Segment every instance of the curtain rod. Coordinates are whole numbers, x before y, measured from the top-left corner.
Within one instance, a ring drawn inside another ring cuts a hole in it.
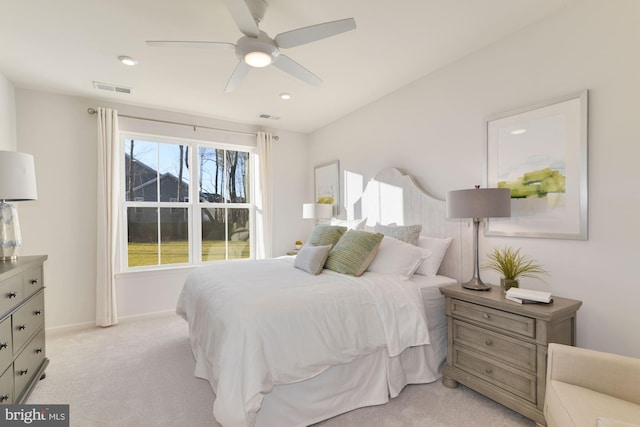
[[[192,124],[170,121],[128,115],[118,114],[119,117],[129,118],[132,119],[149,121],[168,124],[186,126],[193,127],[194,131],[198,128],[208,129],[212,130],[235,133],[255,136],[258,135],[254,132],[248,132],[232,130]],[[93,107],[87,108],[87,113],[91,115],[97,114],[97,110]],[[277,135],[273,135],[272,139],[278,142],[279,138]]]

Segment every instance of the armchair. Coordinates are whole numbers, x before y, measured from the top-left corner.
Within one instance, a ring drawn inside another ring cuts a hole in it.
[[[549,427],[567,427],[571,426],[582,427],[614,427],[640,426],[640,359],[558,344],[549,344],[548,349],[546,390],[544,409],[544,415]]]

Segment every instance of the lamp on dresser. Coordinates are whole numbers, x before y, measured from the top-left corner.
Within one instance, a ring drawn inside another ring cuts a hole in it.
[[[446,196],[446,208],[447,218],[472,218],[474,227],[473,236],[474,258],[474,272],[471,280],[461,285],[465,288],[475,290],[488,290],[492,287],[484,283],[479,276],[479,259],[478,242],[479,224],[483,218],[508,217],[511,215],[510,189],[502,188],[487,188],[481,189],[477,184],[474,189],[467,189],[463,190],[449,191]]]
[[[0,151],[0,261],[16,260],[22,243],[21,232],[16,208],[11,202],[33,200],[37,200],[37,189],[33,156],[29,154],[11,151]]]
[[[316,226],[321,219],[330,219],[333,215],[333,205],[329,204],[305,203],[303,206],[303,219],[314,219]]]

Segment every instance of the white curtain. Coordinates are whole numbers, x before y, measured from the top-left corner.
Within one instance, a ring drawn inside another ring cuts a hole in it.
[[[98,108],[98,138],[97,221],[97,257],[96,292],[96,325],[105,327],[118,323],[116,301],[115,278],[114,274],[117,270],[118,240],[118,227],[120,187],[120,156],[121,150],[118,133],[118,114],[116,110],[102,108]]]
[[[271,156],[272,134],[263,132],[257,132],[257,155],[258,159],[257,164],[256,206],[256,259],[272,258],[272,185]]]

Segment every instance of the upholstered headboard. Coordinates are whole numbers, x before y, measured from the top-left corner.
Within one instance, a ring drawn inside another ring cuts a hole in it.
[[[421,189],[414,179],[397,168],[388,168],[379,172],[368,184],[361,197],[354,206],[354,212],[355,218],[367,218],[367,225],[395,223],[399,225],[422,224],[422,234],[435,237],[452,237],[453,239],[438,273],[460,281],[467,280],[473,275],[473,239],[470,223],[446,218],[445,201],[434,198]]]

